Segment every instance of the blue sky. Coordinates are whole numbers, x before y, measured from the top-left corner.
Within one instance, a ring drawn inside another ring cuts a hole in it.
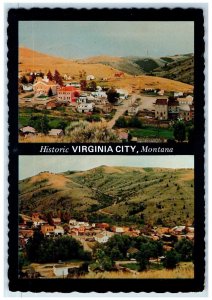
[[[147,21],[144,22],[110,21],[21,21],[19,23],[19,45],[23,46],[45,53],[68,58],[81,58],[99,55],[126,56],[147,56],[159,57],[169,55],[192,53],[194,52],[194,23],[189,21]]]
[[[121,155],[117,156],[111,155],[88,155],[62,156],[64,155],[56,156],[52,155],[44,156],[41,155],[37,156],[19,156],[19,179],[23,179],[37,174],[40,172],[45,171],[56,173],[62,172],[70,170],[86,170],[97,167],[101,165],[114,166],[121,166],[144,167],[174,168],[194,168],[194,159],[193,155],[171,155],[161,156],[157,155],[149,156],[127,156]]]

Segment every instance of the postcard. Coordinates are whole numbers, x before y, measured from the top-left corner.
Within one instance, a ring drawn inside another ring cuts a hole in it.
[[[205,142],[204,95],[204,10],[200,8],[122,9],[110,9],[38,8],[11,8],[8,12],[8,91],[9,121],[9,236],[8,265],[9,290],[25,292],[131,292],[200,292],[205,290],[205,199],[204,146]]]

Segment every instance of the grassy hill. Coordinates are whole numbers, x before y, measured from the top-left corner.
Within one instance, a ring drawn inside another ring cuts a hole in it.
[[[165,61],[160,59],[144,58],[134,57],[124,58],[105,56],[98,56],[82,60],[70,60],[45,54],[27,48],[19,47],[19,71],[22,75],[32,71],[41,71],[47,73],[49,69],[53,74],[56,68],[62,75],[67,74],[73,77],[77,80],[79,80],[79,74],[82,70],[86,71],[86,74],[93,74],[96,78],[97,83],[102,78],[108,78],[106,82],[100,83],[109,87],[114,86],[118,88],[122,88],[127,90],[131,93],[135,89],[151,88],[158,89],[163,89],[167,91],[174,91],[172,90],[187,92],[193,90],[193,86],[176,80],[171,80],[166,78],[162,78],[154,76],[146,76],[140,74],[149,74],[153,67],[158,67],[166,63]],[[125,71],[124,77],[120,78],[115,78],[115,72]]]
[[[132,56],[128,57],[120,57],[100,56],[90,57],[83,60],[79,60],[79,62],[94,64],[98,63],[115,68],[132,75],[145,75],[152,74],[159,77],[164,77],[170,79],[172,79],[190,84],[193,84],[194,80],[194,60],[192,54],[187,54],[185,55],[179,55],[162,57],[158,58],[148,57],[136,57]]]
[[[71,76],[75,76],[76,78],[79,76],[79,72],[83,70],[86,71],[87,75],[91,74],[97,77],[110,77],[114,75],[118,70],[100,63],[91,63],[79,62],[75,60],[67,59],[46,54],[38,52],[28,48],[20,47],[19,50],[19,72],[25,74],[23,73],[34,71],[41,71],[47,73],[49,69],[53,74],[56,68],[62,74],[67,74]]]
[[[154,69],[153,73],[157,76],[175,80],[194,85],[194,59],[193,55],[189,55],[177,60],[169,61],[164,65],[158,68]]]
[[[56,174],[44,172],[37,175],[20,181],[19,184],[19,194],[20,212],[28,214],[36,210],[45,212],[60,209],[69,210],[72,215],[79,216],[83,214],[93,220],[95,216],[113,222],[117,221],[134,222],[170,225],[192,223],[194,215],[194,174],[193,169],[170,169],[146,168],[124,167],[115,167],[101,166],[90,170],[79,172],[68,171],[60,174]]]

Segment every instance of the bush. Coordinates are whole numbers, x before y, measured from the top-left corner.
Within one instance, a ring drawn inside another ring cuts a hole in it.
[[[172,269],[176,268],[177,265],[179,261],[179,257],[178,253],[174,250],[171,250],[166,252],[166,256],[163,262],[163,266],[168,269]]]
[[[115,123],[115,126],[119,128],[123,128],[127,127],[128,123],[127,125],[127,121],[125,117],[122,116],[118,118]]]
[[[181,261],[192,261],[193,257],[193,242],[188,240],[184,238],[176,243],[174,247],[176,251],[179,255]]]

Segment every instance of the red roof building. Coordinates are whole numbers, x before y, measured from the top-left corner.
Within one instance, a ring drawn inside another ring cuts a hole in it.
[[[58,101],[63,101],[76,102],[76,100],[79,96],[80,95],[79,90],[72,86],[64,86],[66,87],[61,87],[58,91]]]

